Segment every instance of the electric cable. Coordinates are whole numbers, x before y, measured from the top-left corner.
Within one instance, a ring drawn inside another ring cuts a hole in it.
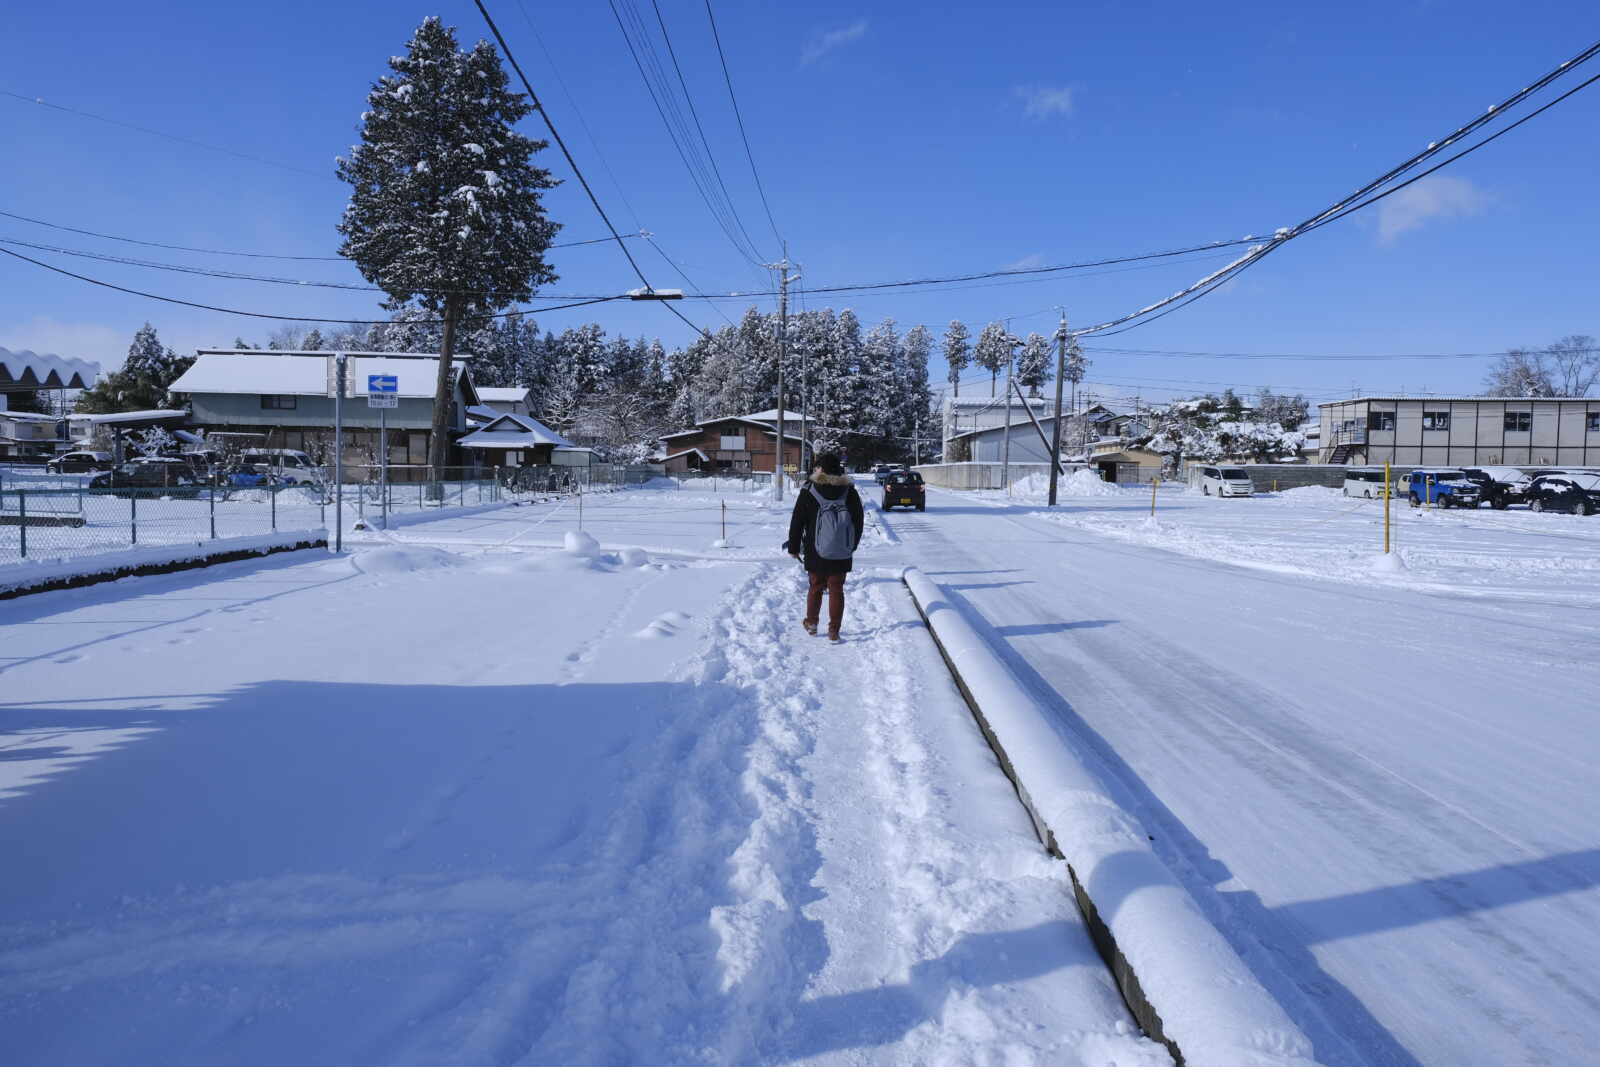
[[[1,247],[0,253],[57,273],[94,285],[131,295],[192,308],[248,317],[274,320],[351,325],[387,325],[393,323],[392,319],[364,320],[267,313],[210,305],[128,288],[69,271]],[[494,319],[559,310],[630,298],[625,294],[578,301],[573,303],[470,317],[474,319]],[[444,325],[445,319],[429,320],[406,320],[411,325]]]
[[[753,157],[741,112],[734,89],[710,0],[705,0],[705,6],[729,95],[753,178],[774,236],[782,246],[784,242],[776,226],[766,193]]]

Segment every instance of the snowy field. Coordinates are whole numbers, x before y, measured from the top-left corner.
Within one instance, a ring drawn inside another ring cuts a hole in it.
[[[1319,1062],[1332,1065],[1563,1065],[1591,1062],[1600,1037],[1600,1003],[1589,980],[1600,952],[1600,730],[1600,592],[1595,585],[1600,519],[1512,512],[1414,512],[1402,506],[1393,514],[1401,569],[1382,566],[1378,508],[1319,489],[1222,501],[1174,487],[1159,492],[1155,523],[1149,521],[1150,491],[1082,483],[1051,513],[1038,499],[930,490],[927,513],[885,515],[905,560],[920,566],[991,640],[1072,742],[1091,754],[1201,906],[1314,1043]]]
[[[799,631],[801,572],[775,551],[786,522],[756,497],[731,498],[726,549],[716,496],[634,490],[586,498],[580,539],[575,502],[510,507],[368,534],[344,557],[306,553],[0,603],[0,848],[9,860],[0,887],[0,1061],[22,1064],[1058,1063],[1124,1067],[1168,1063],[1165,1050],[1137,1036],[1073,908],[1063,865],[1047,860],[897,582],[864,567],[853,581],[845,644],[834,648]],[[895,551],[875,526],[868,556]]]

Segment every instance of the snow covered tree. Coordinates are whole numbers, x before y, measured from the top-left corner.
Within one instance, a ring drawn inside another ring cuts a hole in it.
[[[1550,366],[1553,383],[1561,396],[1587,396],[1600,378],[1600,344],[1593,336],[1577,334],[1566,337],[1546,347],[1544,351]]]
[[[969,341],[969,332],[965,324],[957,320],[952,320],[945,332],[943,343],[943,353],[948,365],[948,380],[952,386],[953,394],[959,396],[959,380],[962,373],[971,361],[971,347]]]
[[[1031,396],[1039,397],[1042,386],[1051,377],[1049,364],[1051,354],[1048,340],[1039,333],[1030,333],[1025,340],[1019,353],[1016,371],[1017,379],[1021,386],[1029,390]]]
[[[336,164],[338,175],[352,186],[351,198],[338,228],[345,241],[339,251],[388,295],[387,307],[419,306],[443,322],[429,458],[436,478],[444,476],[456,330],[463,318],[488,315],[532,296],[537,288],[558,278],[543,258],[559,226],[545,216],[541,193],[557,184],[548,171],[533,164],[533,155],[548,145],[517,133],[513,125],[532,111],[526,96],[511,91],[496,51],[484,40],[465,53],[457,47],[454,31],[429,16],[408,42],[405,55],[390,58],[391,74],[379,78],[369,94],[358,146]]]
[[[162,408],[166,403],[168,386],[193,364],[195,357],[181,357],[172,349],[162,345],[154,328],[148,321],[136,333],[123,366],[119,370],[103,376],[94,386],[80,395],[76,410],[89,413],[108,413]]]
[[[1500,356],[1485,378],[1486,394],[1493,396],[1547,397],[1556,395],[1556,390],[1543,354],[1535,350],[1525,349],[1512,349]]]
[[[919,446],[908,450],[914,455],[926,458],[932,454],[927,442],[930,437],[937,438],[932,429],[938,420],[930,414],[932,403],[928,370],[928,365],[933,343],[932,333],[925,326],[917,325],[907,332],[903,340],[902,355],[897,384],[901,394],[897,433],[903,437],[921,435]]]
[[[321,332],[318,328],[312,327],[301,340],[301,348],[306,351],[326,351],[326,343]]]
[[[176,448],[177,440],[169,431],[161,427],[151,427],[130,435],[134,443],[135,450],[143,457],[158,457]]]
[[[991,396],[996,395],[996,391],[998,372],[1007,366],[1011,358],[1013,339],[1002,322],[991,322],[981,331],[974,346],[973,360],[978,366],[991,371]]]
[[[1296,431],[1310,419],[1309,404],[1303,395],[1288,396],[1273,393],[1269,387],[1264,387],[1258,395],[1255,412],[1258,421],[1280,424],[1285,430]]]

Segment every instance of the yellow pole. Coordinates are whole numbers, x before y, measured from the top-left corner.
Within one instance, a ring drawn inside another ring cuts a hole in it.
[[[1150,513],[1152,518],[1156,515],[1156,496],[1159,474],[1152,477],[1151,483],[1152,485],[1151,511]]]
[[[1391,548],[1390,513],[1391,483],[1390,464],[1385,460],[1384,471],[1384,490],[1383,494],[1384,508],[1384,553],[1389,555]]]

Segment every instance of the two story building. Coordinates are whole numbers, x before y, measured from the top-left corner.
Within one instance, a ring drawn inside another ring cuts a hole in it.
[[[1389,396],[1353,398],[1319,405],[1319,463],[1363,465],[1389,463],[1413,466],[1600,466],[1600,398],[1568,397],[1541,398],[1468,396],[1423,398]]]
[[[777,467],[779,437],[775,424],[748,416],[729,416],[700,420],[693,429],[663,436],[661,462],[667,473],[698,471],[738,474],[773,471]],[[785,433],[783,437],[782,469],[793,472],[799,468],[801,439],[796,433]]]
[[[193,365],[171,385],[170,392],[190,407],[193,425],[206,430],[209,437],[258,447],[302,450],[319,462],[333,462],[335,362],[331,353],[248,350],[202,350]],[[388,353],[349,353],[343,403],[344,463],[352,469],[378,465],[380,410],[386,423],[390,467],[419,466],[427,464],[438,366],[437,355],[422,354],[400,358]],[[448,466],[471,464],[453,444],[468,430],[466,409],[481,403],[464,361],[453,364],[454,386],[447,420],[452,446]],[[368,376],[391,375],[398,379],[397,406],[385,410],[367,406]]]

